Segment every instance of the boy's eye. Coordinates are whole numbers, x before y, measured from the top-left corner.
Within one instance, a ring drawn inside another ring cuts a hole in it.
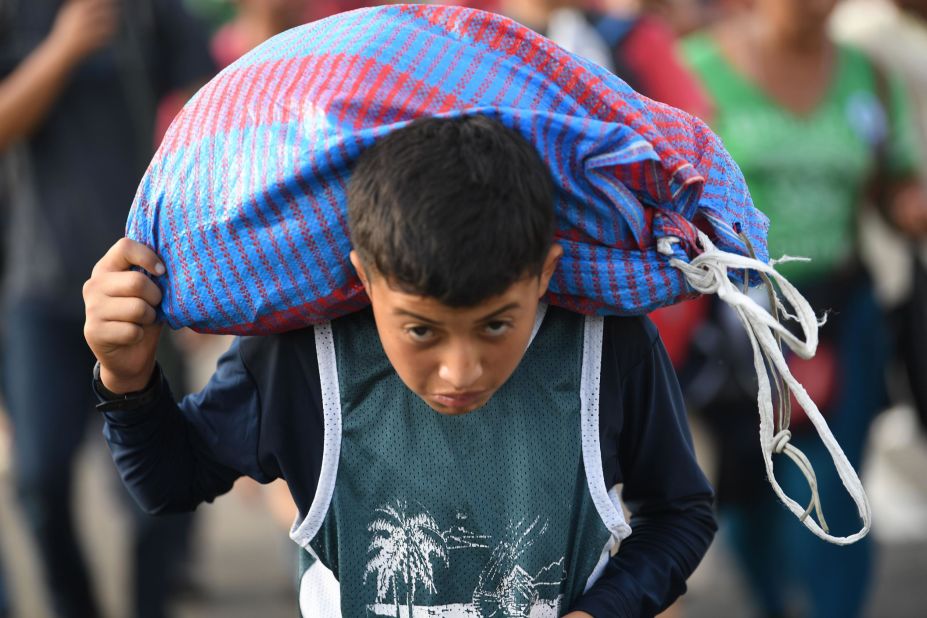
[[[510,323],[505,321],[493,321],[485,324],[484,329],[487,334],[494,337],[500,336],[509,330],[511,327]]]
[[[417,342],[427,342],[434,336],[434,332],[430,327],[424,326],[413,326],[407,328],[406,331],[413,340]]]

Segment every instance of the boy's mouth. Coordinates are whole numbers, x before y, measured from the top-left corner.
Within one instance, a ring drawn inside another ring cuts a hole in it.
[[[487,391],[472,391],[464,392],[438,393],[433,395],[432,399],[442,407],[447,408],[458,413],[468,411],[483,400],[487,396]]]

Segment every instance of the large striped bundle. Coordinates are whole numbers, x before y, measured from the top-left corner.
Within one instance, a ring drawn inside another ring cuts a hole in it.
[[[696,228],[706,231],[720,249],[743,254],[746,250],[737,233],[748,236],[762,261],[766,259],[766,218],[753,207],[741,175],[716,137],[697,119],[636,94],[617,78],[509,20],[490,13],[454,7],[402,5],[352,11],[289,31],[267,42],[223,71],[191,100],[172,125],[141,184],[128,221],[128,235],[153,247],[167,264],[169,274],[159,279],[165,295],[161,308],[168,323],[204,331],[254,334],[284,331],[352,312],[368,302],[348,260],[350,247],[345,214],[345,186],[353,159],[378,137],[424,115],[490,114],[527,137],[550,165],[555,179],[558,238],[566,252],[550,288],[549,302],[587,313],[643,313],[691,295],[683,275],[655,250],[658,238],[677,236],[676,257],[686,260],[697,253]]]

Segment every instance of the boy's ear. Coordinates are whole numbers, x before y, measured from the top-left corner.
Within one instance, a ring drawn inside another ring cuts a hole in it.
[[[349,258],[356,271],[356,272],[368,294],[370,293],[369,280],[362,261],[359,255],[356,251],[352,250],[349,255]]]
[[[563,249],[559,244],[554,243],[549,250],[541,271],[540,282],[539,297],[543,296],[547,291],[549,283],[558,265],[560,259],[563,254]]]

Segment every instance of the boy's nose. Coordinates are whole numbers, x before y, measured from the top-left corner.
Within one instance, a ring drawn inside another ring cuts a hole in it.
[[[439,377],[445,382],[457,390],[464,390],[475,385],[482,375],[482,367],[478,355],[472,350],[463,347],[451,351],[443,358],[439,371]]]

